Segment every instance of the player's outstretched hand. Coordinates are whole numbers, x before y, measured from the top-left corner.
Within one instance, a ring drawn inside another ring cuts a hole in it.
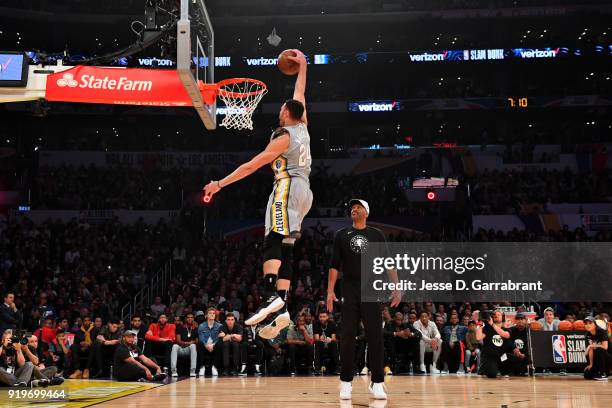
[[[328,313],[333,311],[334,302],[337,302],[338,300],[335,295],[333,291],[329,293],[328,292],[326,305]]]
[[[218,181],[210,181],[204,188],[204,197],[207,197],[209,200],[213,198],[211,197],[222,189],[219,185]]]
[[[302,65],[307,65],[307,62],[305,56],[300,50],[296,49],[290,49],[296,53],[296,56],[287,56],[287,58],[294,62],[299,64]]]

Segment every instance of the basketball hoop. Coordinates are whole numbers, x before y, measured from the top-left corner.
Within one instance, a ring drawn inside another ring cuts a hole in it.
[[[217,96],[224,102],[226,111],[225,116],[219,125],[229,129],[234,129],[239,130],[246,129],[253,130],[252,115],[263,96],[267,93],[267,88],[266,84],[259,80],[248,78],[231,78],[219,82],[215,84],[200,83],[199,86],[205,103],[211,105],[213,104]]]

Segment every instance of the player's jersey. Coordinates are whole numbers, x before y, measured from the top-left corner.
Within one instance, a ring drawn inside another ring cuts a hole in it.
[[[271,138],[283,133],[281,129],[285,129],[289,132],[290,142],[288,149],[281,155],[274,160],[271,164],[276,180],[287,178],[300,178],[308,183],[311,170],[310,137],[306,125],[301,122],[295,125],[285,126],[275,131]]]

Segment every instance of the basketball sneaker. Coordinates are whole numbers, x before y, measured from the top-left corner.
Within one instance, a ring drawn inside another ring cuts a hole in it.
[[[384,400],[387,399],[387,395],[385,391],[383,383],[370,383],[370,384],[368,388],[374,399]]]
[[[255,325],[266,319],[267,316],[282,309],[285,305],[285,301],[281,298],[275,293],[274,293],[259,307],[255,314],[245,321],[245,324],[250,326]]]
[[[268,324],[259,329],[258,334],[261,338],[268,340],[272,339],[278,336],[281,330],[289,326],[291,321],[289,312],[284,308],[282,312],[281,312]]]
[[[339,394],[341,400],[350,400],[351,398],[352,390],[352,386],[351,382],[349,382],[341,381],[340,394],[340,396]]]

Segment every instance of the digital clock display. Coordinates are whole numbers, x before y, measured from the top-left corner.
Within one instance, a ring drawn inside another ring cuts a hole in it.
[[[526,97],[507,97],[508,105],[511,108],[527,108],[529,105],[529,99]]]

